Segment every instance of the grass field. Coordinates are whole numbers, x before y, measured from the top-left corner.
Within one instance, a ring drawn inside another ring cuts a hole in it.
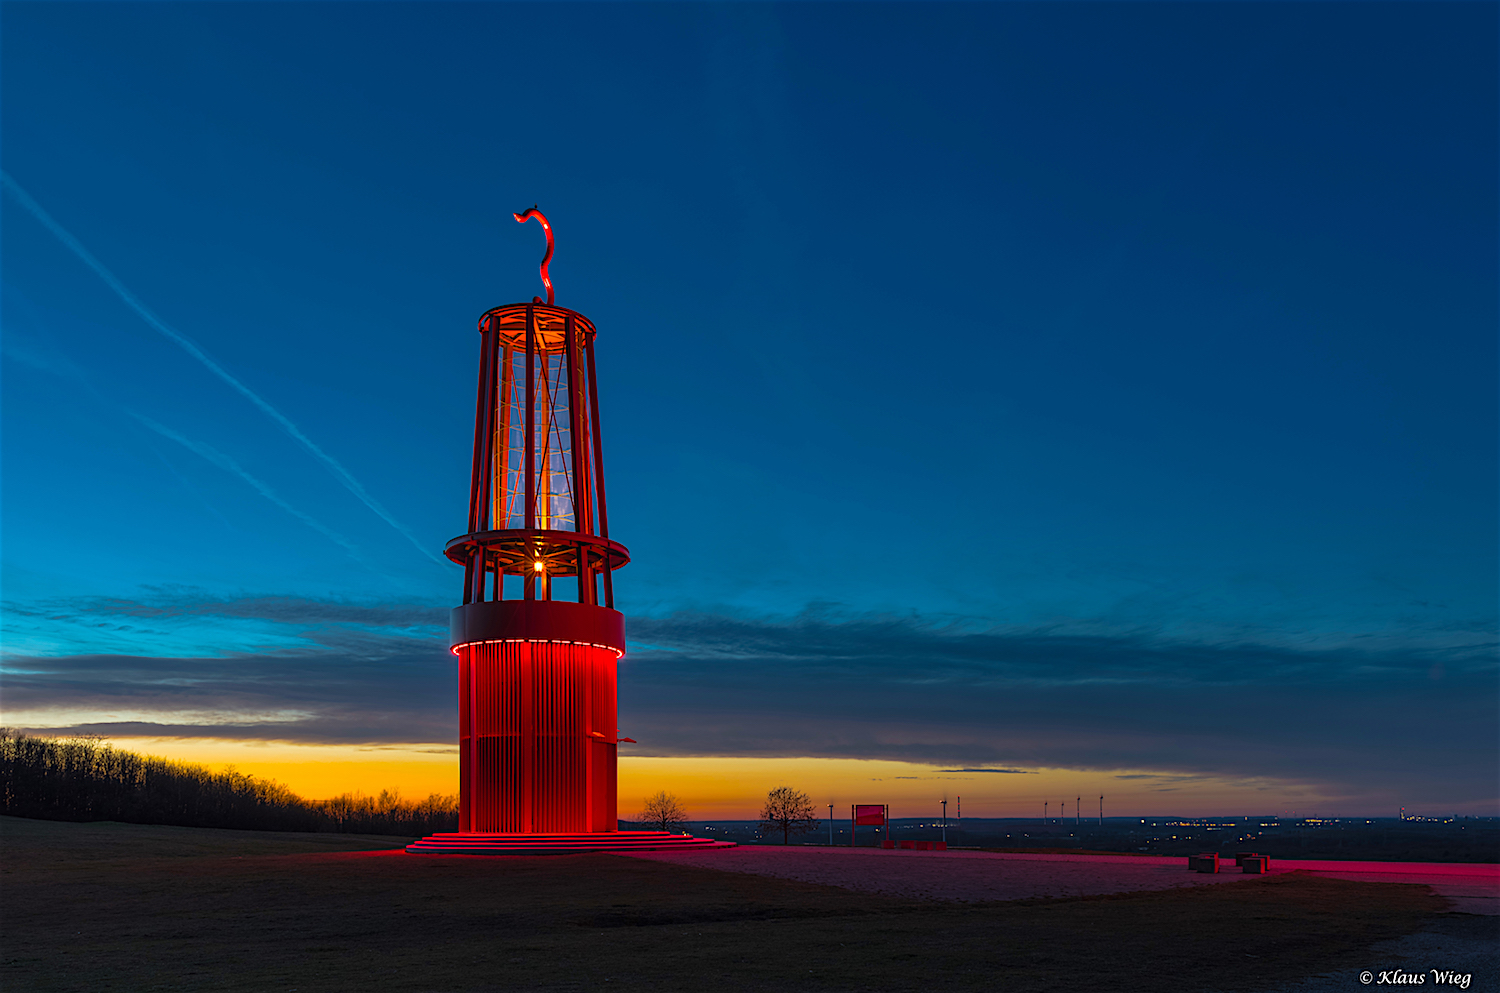
[[[1308,974],[1368,967],[1368,945],[1416,931],[1440,915],[1442,903],[1421,886],[1285,876],[1119,897],[975,904],[905,901],[826,887],[615,856],[508,858],[407,856],[396,838],[264,833],[103,823],[81,824],[0,818],[4,907],[0,979],[8,991],[433,991],[439,993],[498,990],[1074,990],[1175,991],[1271,989]]]

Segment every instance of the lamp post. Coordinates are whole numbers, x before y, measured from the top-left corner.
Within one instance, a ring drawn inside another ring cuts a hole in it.
[[[946,846],[946,807],[948,802],[945,798],[942,802],[943,813],[942,816],[942,839],[945,846]]]

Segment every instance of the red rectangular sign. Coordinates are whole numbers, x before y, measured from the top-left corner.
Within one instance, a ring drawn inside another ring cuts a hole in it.
[[[879,826],[885,824],[885,810],[883,805],[855,805],[855,825],[874,825]]]

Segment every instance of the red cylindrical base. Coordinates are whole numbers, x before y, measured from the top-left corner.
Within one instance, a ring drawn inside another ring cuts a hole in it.
[[[612,649],[590,645],[535,641],[508,641],[461,645],[455,649],[460,661],[461,831],[488,833],[596,833],[617,831],[617,655]]]

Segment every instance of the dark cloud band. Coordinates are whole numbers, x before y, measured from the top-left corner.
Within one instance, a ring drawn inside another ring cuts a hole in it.
[[[1328,795],[1461,804],[1493,799],[1500,766],[1495,750],[1497,671],[1494,643],[1376,650],[1178,643],[1147,635],[1084,636],[1033,632],[975,632],[899,619],[759,621],[705,615],[631,621],[632,651],[621,667],[621,724],[645,754],[877,758],[924,762],[967,773],[1023,774],[1030,767],[1154,770],[1179,774],[1291,780],[1312,784]],[[439,616],[429,608],[366,608],[288,600],[258,600],[191,609],[309,626],[307,647],[293,652],[185,659],[111,655],[9,659],[5,681],[7,710],[163,714],[163,720],[75,728],[113,734],[154,734],[331,743],[453,742],[456,663],[439,637],[413,633]],[[182,714],[215,714],[212,719],[184,721]]]

